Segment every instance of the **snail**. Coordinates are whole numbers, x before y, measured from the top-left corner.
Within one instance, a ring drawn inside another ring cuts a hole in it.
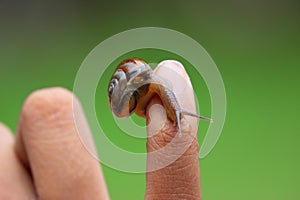
[[[176,98],[174,93],[167,85],[164,79],[154,73],[149,65],[143,60],[136,58],[131,58],[123,61],[119,64],[111,78],[108,88],[108,95],[110,107],[115,116],[121,118],[129,117],[134,111],[139,116],[145,118],[146,116],[146,107],[153,96],[157,94],[159,96],[166,111],[167,117],[177,125],[179,134],[181,137],[181,127],[180,122],[184,115],[187,115],[206,120],[212,122],[213,120],[190,112],[182,109],[181,108]]]

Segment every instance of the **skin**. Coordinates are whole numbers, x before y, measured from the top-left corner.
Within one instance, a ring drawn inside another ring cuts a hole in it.
[[[0,160],[2,160],[0,167],[0,199],[33,199],[37,196],[41,199],[109,199],[108,193],[100,165],[85,149],[79,140],[73,119],[72,106],[73,93],[61,88],[50,88],[36,91],[27,98],[23,105],[15,138],[4,124],[0,124]],[[182,150],[186,149],[175,162],[161,169],[146,173],[146,186],[145,199],[201,199],[199,164],[198,160],[197,119],[187,116],[182,121],[182,137],[176,137],[177,129],[169,119],[160,127],[161,110],[155,105],[162,103],[156,95],[147,106],[147,130],[148,134],[147,149],[148,153],[147,170],[160,160],[170,160]],[[182,66],[172,61],[165,61],[158,66],[155,73],[170,81],[180,105],[183,109],[195,112],[195,106],[193,90],[187,74]],[[84,137],[93,145],[92,137],[82,111],[81,125]],[[169,148],[163,155],[158,155],[149,153],[160,149],[168,144],[172,139],[175,143],[174,147]],[[181,75],[182,79],[174,81],[174,74]],[[75,106],[80,106],[79,101]]]

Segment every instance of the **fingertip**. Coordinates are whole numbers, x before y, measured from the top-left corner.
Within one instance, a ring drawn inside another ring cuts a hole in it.
[[[35,91],[28,96],[23,105],[21,115],[22,123],[28,125],[26,126],[33,129],[35,128],[37,129],[45,126],[56,125],[56,126],[62,124],[67,121],[72,121],[73,115],[73,101],[74,97],[73,93],[66,89],[59,87],[51,87],[53,88],[48,88]]]
[[[190,93],[193,94],[193,90],[188,73],[186,71],[184,66],[179,61],[173,60],[166,60],[161,62],[160,62],[155,70],[155,73],[160,76],[164,78],[169,84],[176,95],[181,96],[181,95],[185,96]]]
[[[172,91],[174,92],[179,103],[182,109],[188,110],[192,112],[196,112],[195,111],[194,91],[188,74],[186,71],[184,66],[179,61],[173,60],[165,60],[158,64],[157,68],[155,69],[155,73],[160,76],[168,82],[171,86]]]
[[[62,107],[67,104],[71,104],[73,96],[71,92],[63,88],[58,87],[54,87],[52,88],[48,88],[35,91],[30,94],[25,101],[22,110],[22,114],[28,115],[28,114],[32,115],[33,114],[48,114],[52,111],[56,111],[59,107],[63,108]],[[38,113],[33,113],[33,111],[36,112],[40,112]]]
[[[98,199],[108,199],[108,194],[99,162],[95,159],[96,155],[91,156],[87,150],[94,149],[93,138],[83,111],[79,101],[73,93],[63,88],[49,88],[33,92],[26,100],[23,106],[20,123],[20,131],[19,144],[23,143],[33,176],[37,191],[41,199],[58,199],[56,197],[60,197],[60,199],[66,199],[83,198],[83,196],[92,195]]]
[[[166,69],[171,70],[172,70],[180,74],[186,79],[188,79],[189,78],[187,73],[183,65],[179,61],[173,60],[165,60],[161,62],[160,62],[154,71],[159,74],[160,73],[162,72],[159,72]]]
[[[18,126],[16,138],[16,142],[15,146],[16,152],[19,158],[23,163],[25,167],[30,167],[29,162],[28,150],[29,148],[25,148],[26,145],[31,144],[36,140],[42,143],[54,140],[53,138],[59,138],[63,137],[64,133],[60,130],[65,126],[69,126],[72,122],[72,102],[73,96],[71,92],[66,89],[59,87],[52,87],[50,88],[40,89],[33,92],[27,97],[23,104],[20,116],[20,120]],[[52,132],[48,130],[53,130]],[[37,149],[36,147],[33,148]]]

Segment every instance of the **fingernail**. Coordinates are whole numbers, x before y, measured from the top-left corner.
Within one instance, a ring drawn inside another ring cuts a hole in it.
[[[160,76],[165,80],[171,85],[171,90],[175,93],[177,100],[179,103],[182,109],[187,110],[191,112],[195,112],[196,108],[195,109],[194,91],[189,77],[184,67],[180,62],[173,60],[167,60],[158,64],[157,69],[156,67],[155,73]]]
[[[171,85],[171,89],[173,90],[175,94],[179,95],[183,93],[187,88],[190,84],[189,76],[188,75],[184,67],[180,62],[173,60],[165,60],[158,64],[157,69],[156,67],[155,72],[161,76],[163,76],[166,81]]]

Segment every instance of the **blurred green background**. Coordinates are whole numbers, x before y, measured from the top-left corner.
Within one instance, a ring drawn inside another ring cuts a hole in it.
[[[53,86],[61,86],[72,90],[76,73],[87,54],[99,43],[112,35],[131,28],[147,26],[155,26],[168,28],[183,32],[199,42],[208,52],[216,63],[223,77],[227,94],[227,118],[221,137],[214,149],[206,158],[201,160],[201,181],[204,199],[208,200],[229,199],[234,200],[273,199],[300,199],[299,180],[300,176],[299,143],[300,82],[299,78],[300,66],[300,4],[297,0],[263,1],[244,1],[240,0],[220,1],[150,1],[146,2],[138,1],[83,2],[77,1],[12,1],[0,2],[0,120],[15,130],[23,101],[33,90]],[[125,173],[103,166],[108,188],[112,199],[143,199],[145,188],[145,175]],[[117,132],[111,139],[116,144],[131,151],[145,151],[145,141],[126,138],[111,124],[107,128]],[[204,83],[195,88],[196,94],[201,105],[201,113],[209,115],[209,97]],[[149,52],[137,54],[144,55],[146,61],[157,62],[166,55],[169,59],[178,57],[154,50]],[[99,84],[99,90],[105,91],[108,85],[100,85],[110,78],[113,68],[109,68],[107,74]],[[112,116],[107,107],[107,102],[101,101],[96,107],[102,108],[112,123]],[[204,122],[200,132],[200,143],[207,127]],[[197,76],[191,76],[192,83],[203,80]],[[95,96],[100,100],[102,95],[99,91]],[[140,125],[144,121],[133,117]],[[188,73],[192,73],[192,67],[188,67]],[[125,140],[118,140],[120,135]]]

